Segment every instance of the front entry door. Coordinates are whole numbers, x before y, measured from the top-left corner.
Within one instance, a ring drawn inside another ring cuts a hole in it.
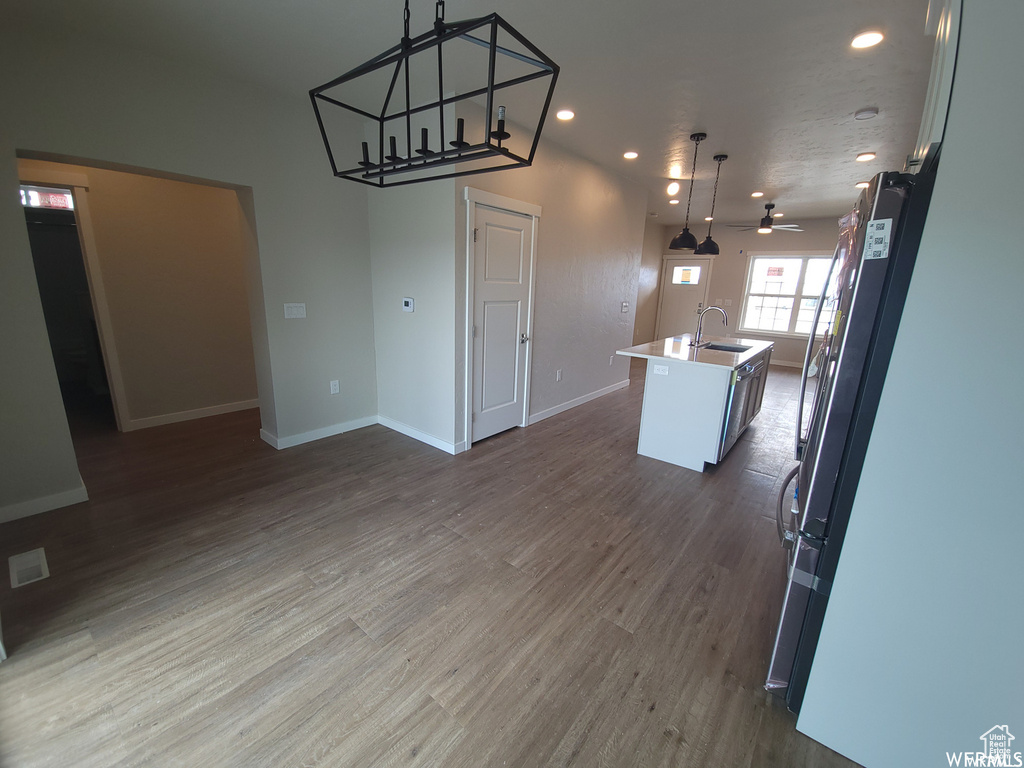
[[[661,296],[656,327],[656,337],[660,339],[695,332],[699,313],[707,304],[707,291],[710,278],[711,260],[707,258],[664,258],[661,280]]]
[[[534,218],[478,205],[474,223],[473,399],[471,441],[476,441],[513,427],[525,425],[528,338]]]

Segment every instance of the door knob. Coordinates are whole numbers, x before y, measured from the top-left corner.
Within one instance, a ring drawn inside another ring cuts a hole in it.
[[[529,338],[525,332],[521,333],[520,340],[520,344],[525,344],[529,339]]]

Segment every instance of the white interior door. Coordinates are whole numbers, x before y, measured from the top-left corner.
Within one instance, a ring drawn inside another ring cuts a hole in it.
[[[533,237],[533,218],[480,205],[476,207],[474,227],[473,393],[471,441],[476,441],[513,427],[524,425],[525,414]]]
[[[695,332],[698,314],[707,304],[707,291],[710,280],[711,262],[710,258],[665,258],[661,278],[661,295],[656,326],[656,337],[660,339]]]

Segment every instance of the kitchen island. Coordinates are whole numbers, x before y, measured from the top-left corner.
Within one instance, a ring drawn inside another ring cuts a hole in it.
[[[691,334],[685,334],[616,351],[618,355],[647,359],[647,367],[638,448],[639,454],[702,472],[706,463],[716,464],[728,451],[760,410],[773,343],[759,340],[704,337],[699,347],[690,347]]]

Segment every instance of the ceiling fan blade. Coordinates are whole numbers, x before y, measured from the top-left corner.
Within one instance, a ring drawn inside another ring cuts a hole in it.
[[[733,225],[724,225],[730,228],[735,228],[741,231],[749,231],[757,228],[755,226],[745,225]]]
[[[803,232],[804,230],[795,224],[784,224],[780,225],[773,225],[772,228],[778,230],[796,232]]]

